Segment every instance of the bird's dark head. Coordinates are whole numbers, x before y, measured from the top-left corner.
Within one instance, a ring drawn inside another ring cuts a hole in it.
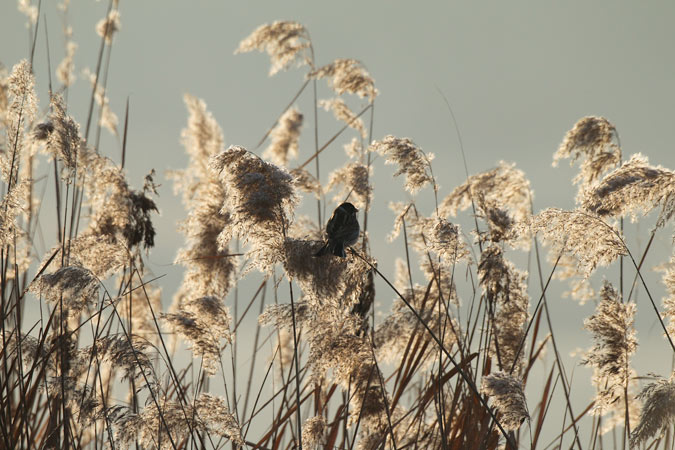
[[[354,205],[348,202],[344,202],[337,208],[341,209],[347,213],[351,214],[355,214],[358,213],[358,209],[354,207]]]

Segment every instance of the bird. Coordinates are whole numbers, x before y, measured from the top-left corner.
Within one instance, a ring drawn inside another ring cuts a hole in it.
[[[345,248],[353,245],[357,242],[360,232],[360,228],[357,216],[358,210],[350,202],[344,202],[335,209],[332,216],[326,226],[327,241],[325,243],[313,257],[320,257],[329,253],[344,258],[346,257]]]

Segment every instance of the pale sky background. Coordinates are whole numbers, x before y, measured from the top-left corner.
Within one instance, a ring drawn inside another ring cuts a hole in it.
[[[179,197],[173,195],[171,182],[164,179],[164,171],[184,167],[188,161],[179,139],[188,117],[181,97],[187,92],[204,99],[225,133],[226,143],[253,148],[302,84],[305,69],[294,69],[270,78],[267,54],[232,55],[239,42],[259,25],[277,20],[293,20],[304,24],[311,34],[318,66],[343,57],[362,60],[380,92],[376,102],[373,137],[378,140],[388,134],[411,138],[425,150],[436,154],[434,169],[444,197],[465,178],[456,134],[439,89],[447,96],[457,118],[471,174],[490,169],[500,160],[514,162],[529,177],[535,194],[534,211],[549,207],[573,208],[576,189],[570,181],[577,171],[563,162],[559,168],[551,168],[552,156],[566,132],[581,116],[604,115],[617,127],[625,157],[638,151],[648,156],[652,164],[675,168],[675,153],[672,148],[675,111],[675,3],[671,1],[636,2],[630,1],[503,2],[379,1],[214,1],[120,0],[121,29],[114,39],[108,83],[109,104],[122,123],[127,96],[131,100],[127,163],[130,184],[140,188],[144,175],[155,167],[161,184],[159,203],[162,215],[156,219],[157,245],[149,257],[150,267],[158,275],[167,274],[163,282],[166,305],[181,279],[181,267],[171,265],[183,238],[174,228],[185,215]],[[388,201],[405,199],[400,180],[391,181],[392,168],[379,160],[375,166],[375,205],[372,210],[370,234],[373,253],[384,273],[393,274],[393,256],[402,256],[403,242],[386,243],[394,215],[387,208]],[[75,60],[77,75],[85,66],[94,69],[100,40],[94,26],[106,14],[107,2],[72,0],[68,20],[78,47]],[[640,294],[637,325],[640,344],[635,366],[641,376],[650,371],[668,375],[671,356],[644,295]],[[580,308],[572,300],[560,298],[561,286],[559,282],[548,294],[564,356],[577,347],[587,348],[592,344],[581,322],[594,311],[592,303]],[[28,54],[28,32],[14,0],[0,0],[0,61],[9,68]],[[50,40],[52,68],[64,55],[62,20],[52,1],[44,1]],[[91,87],[81,76],[69,92],[70,113],[83,124]],[[48,104],[44,28],[39,31],[35,63],[42,108]],[[310,90],[296,103],[306,116],[300,159],[310,156],[313,144]],[[672,225],[658,233],[655,250],[646,263],[653,266],[666,260],[672,248]],[[575,370],[575,387],[583,391],[575,409],[582,411],[593,392],[584,387],[590,371],[577,367],[569,357],[568,371]],[[647,240],[653,217],[636,229],[628,227],[629,243],[639,255]],[[349,136],[322,155],[322,179],[344,159],[341,146]],[[319,142],[324,142],[339,128],[330,114],[319,113]],[[118,161],[121,146],[105,131],[100,151]],[[386,313],[392,294],[378,286],[380,310]],[[663,294],[658,274],[649,274],[658,304]],[[432,195],[429,189],[418,194],[420,203],[430,208]],[[529,293],[535,302],[540,292],[533,279]],[[319,98],[331,96],[321,81]],[[465,213],[461,222],[470,225],[470,217]]]

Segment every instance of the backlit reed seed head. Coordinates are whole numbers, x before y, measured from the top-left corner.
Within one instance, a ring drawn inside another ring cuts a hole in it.
[[[630,213],[632,221],[636,222],[638,211],[646,214],[661,204],[663,209],[656,227],[661,227],[675,212],[675,172],[659,166],[655,167],[648,164],[648,159],[640,154],[635,154],[620,167],[609,173],[598,183],[584,192],[582,204],[584,208],[602,217],[620,217]]]
[[[664,308],[663,317],[668,319],[667,331],[671,337],[675,337],[675,256],[672,256],[669,262],[665,265],[664,272],[662,279],[669,297],[663,298],[663,306]]]
[[[335,61],[312,72],[307,76],[311,79],[316,79],[329,78],[329,84],[338,96],[344,93],[355,94],[362,98],[367,97],[371,104],[379,93],[374,85],[374,80],[365,69],[360,61],[352,59],[336,59]]]
[[[31,4],[31,0],[18,0],[18,11],[25,15],[28,19],[28,23],[25,25],[35,25],[37,22],[38,14],[38,10],[37,6]]]
[[[63,178],[69,182],[75,169],[80,149],[83,143],[80,134],[79,125],[71,116],[67,115],[63,99],[60,95],[56,94],[51,97],[51,112],[48,123],[36,126],[35,136],[38,140],[46,133],[46,151],[53,158],[61,161],[64,169]]]
[[[325,238],[325,231],[317,222],[315,215],[298,215],[292,224],[289,234],[291,238],[298,239],[303,239],[313,241],[323,241]]]
[[[7,94],[8,103],[5,122],[6,140],[1,147],[5,151],[0,151],[0,178],[8,184],[12,184],[17,182],[21,156],[25,151],[26,130],[33,122],[37,109],[37,99],[34,88],[35,80],[30,63],[25,60],[15,64],[7,80]]]
[[[621,158],[621,148],[613,141],[616,135],[616,128],[604,117],[590,116],[581,119],[568,131],[554,156],[553,166],[556,166],[561,159],[571,158],[570,165],[574,164],[578,159],[583,158],[579,173],[573,180],[574,184],[580,184],[580,189],[577,199],[580,200],[583,191],[595,181],[601,177],[603,173],[619,165]]]
[[[525,175],[520,169],[515,168],[515,165],[500,161],[498,167],[491,170],[470,176],[467,181],[454,189],[441,203],[439,207],[439,214],[443,217],[456,216],[458,211],[466,210],[472,206],[472,200],[477,203],[479,196],[489,205],[496,205],[510,213],[516,221],[522,221],[530,215],[530,205],[531,197],[530,184]]]
[[[69,315],[75,315],[80,313],[88,306],[98,299],[98,293],[99,283],[95,276],[88,270],[82,267],[74,266],[63,267],[52,273],[43,275],[30,285],[30,291],[37,295],[43,296],[49,302],[56,307],[60,309],[62,303],[64,312],[67,311]]]
[[[312,448],[318,445],[322,442],[324,433],[326,428],[326,422],[324,416],[315,416],[306,420],[302,428],[302,441],[308,448]]]
[[[595,413],[604,414],[616,401],[624,396],[624,391],[633,375],[633,371],[630,367],[630,359],[637,349],[637,342],[636,333],[633,325],[636,308],[635,303],[622,303],[617,292],[609,282],[605,281],[595,313],[584,321],[584,327],[592,333],[596,344],[587,353],[582,363],[594,367],[593,383],[597,390],[594,409]]]
[[[278,328],[277,331],[278,339],[276,343],[278,346],[278,359],[279,363],[277,366],[278,370],[276,373],[279,378],[282,379],[286,372],[292,365],[294,356],[294,345],[292,328],[292,324],[291,327],[283,328]]]
[[[154,317],[159,317],[162,311],[161,296],[161,288],[155,286],[151,284],[145,284],[134,289],[131,293],[123,296],[117,304],[116,308],[118,313],[122,319],[131,319],[131,329],[134,334],[151,342],[156,340],[158,331],[155,325]]]
[[[201,433],[210,435],[215,441],[217,437],[228,439],[237,446],[243,446],[240,426],[233,414],[229,412],[224,399],[203,392],[195,400],[189,399],[183,404],[165,397],[158,400],[161,416],[154,402],[149,402],[137,415],[128,410],[119,411],[113,416],[115,427],[115,440],[121,448],[132,448],[137,439],[142,448],[175,449],[175,445],[189,439],[193,432]]]
[[[366,336],[356,336],[357,326],[356,318],[343,315],[339,317],[332,317],[322,311],[315,320],[311,320],[304,329],[308,334],[306,338],[309,344],[308,366],[311,370],[311,380],[317,383],[322,379],[326,377],[329,370],[331,371],[332,379],[348,390],[351,381],[352,386],[358,386],[366,381],[361,378],[364,366],[372,367],[372,354]],[[378,382],[375,372],[371,382]],[[335,323],[340,319],[344,323]]]
[[[509,261],[505,259],[499,246],[492,244],[484,249],[478,269],[478,273],[482,290],[488,301],[495,308],[494,317],[494,333],[491,350],[491,354],[496,357],[501,370],[510,372],[512,367],[516,368],[514,372],[518,374],[523,365],[524,349],[520,348],[525,332],[525,326],[529,317],[529,298],[526,285],[527,273],[519,270]]]
[[[368,265],[359,258],[349,255],[345,258],[322,258],[319,265],[313,256],[321,246],[323,242],[288,238],[285,243],[283,263],[287,276],[298,284],[309,301],[321,305],[330,304],[348,308],[358,301],[359,289],[363,282],[369,269]],[[371,264],[375,264],[375,260],[371,260]]]
[[[286,70],[294,61],[298,67],[311,63],[309,51],[311,44],[308,31],[298,22],[282,21],[277,21],[270,24],[262,25],[241,42],[234,54],[249,52],[255,50],[264,51],[269,55],[271,62],[269,74],[271,76],[282,70]]]
[[[420,268],[424,276],[428,282],[432,282],[428,290],[431,298],[440,298],[445,302],[459,306],[460,301],[456,291],[456,286],[453,280],[453,268],[443,264],[440,265],[435,261],[429,258],[420,257]],[[428,289],[425,285],[424,289]]]
[[[56,74],[57,79],[62,83],[64,87],[68,87],[72,85],[76,78],[74,68],[74,56],[78,46],[75,42],[68,40],[66,47],[66,54],[57,67]]]
[[[419,320],[401,300],[399,299],[394,301],[391,312],[375,330],[375,342],[377,357],[386,362],[397,363],[406,351],[412,337],[417,333],[423,333],[423,342],[427,344],[420,355],[421,369],[426,371],[431,369],[438,354],[438,346],[421,324]],[[453,347],[457,342],[457,334],[461,332],[459,323],[446,315],[445,308],[439,313],[438,304],[439,300],[437,286],[425,301],[425,296],[428,286],[415,285],[414,294],[409,288],[405,290],[404,296],[416,310],[442,344],[444,349],[451,353]],[[436,282],[430,282],[431,286],[435,286]],[[444,300],[448,301],[448,297],[444,296]]]
[[[426,229],[424,231],[428,250],[439,256],[445,264],[451,266],[460,261],[469,257],[470,253],[468,248],[461,238],[461,231],[459,225],[454,225],[441,217],[435,217],[428,221]]]
[[[296,323],[305,323],[310,320],[311,311],[310,306],[307,301],[301,300],[294,303],[294,312],[290,303],[286,304],[267,305],[262,313],[258,318],[259,323],[263,326],[268,326],[273,325],[282,330],[292,329],[293,312],[295,316]]]
[[[184,100],[189,113],[187,125],[181,132],[181,141],[190,158],[188,169],[175,172],[174,178],[178,180],[173,191],[182,193],[184,202],[188,203],[195,195],[195,191],[203,184],[205,179],[211,178],[216,182],[218,177],[213,177],[208,168],[209,159],[224,149],[224,138],[222,130],[203,100],[185,93]]]
[[[187,94],[184,98],[189,114],[187,127],[181,133],[182,142],[189,156],[188,169],[173,172],[171,176],[174,180],[174,189],[176,193],[181,192],[183,203],[188,211],[188,217],[179,224],[179,230],[185,235],[186,243],[179,251],[175,261],[186,267],[183,281],[171,307],[175,312],[182,308],[183,302],[189,299],[211,296],[224,298],[234,284],[236,258],[229,255],[228,242],[224,242],[222,248],[218,241],[218,236],[231,220],[230,213],[221,210],[226,191],[217,175],[211,172],[208,167],[209,159],[223,149],[224,141],[222,130],[202,100]]]
[[[0,64],[0,127],[7,127],[7,115],[9,103],[8,95],[9,87],[8,72],[4,65]]]
[[[549,208],[532,217],[529,222],[531,233],[539,233],[544,243],[550,246],[552,251],[556,256],[562,250],[571,254],[578,259],[578,269],[582,275],[588,278],[598,265],[608,266],[620,256],[628,254],[619,233],[612,225],[606,223],[601,219],[589,213],[577,210],[567,211],[554,208]]]
[[[30,180],[23,180],[17,184],[15,182],[0,201],[0,246],[4,248],[7,245],[14,245],[14,237],[16,233],[20,234],[21,230],[18,226],[16,221],[20,214],[26,207],[26,198],[30,185]]]
[[[270,159],[272,163],[284,167],[288,166],[289,159],[295,159],[298,155],[298,143],[303,122],[303,115],[295,108],[288,108],[279,119],[277,124],[270,133],[270,137],[271,143],[263,153],[263,158]]]
[[[297,200],[293,183],[293,177],[286,171],[261,159],[239,146],[232,146],[211,158],[210,167],[214,174],[218,176],[226,189],[226,194],[222,210],[231,213],[231,221],[224,228],[219,238],[221,244],[229,242],[234,233],[238,233],[243,240],[251,246],[251,254],[254,258],[253,265],[263,272],[268,271],[283,258],[284,239],[290,224],[290,218]]]
[[[4,336],[0,336],[0,353],[7,355],[8,361],[18,361],[19,355],[22,359],[23,367],[26,368],[30,367],[36,360],[41,359],[44,363],[51,374],[55,373],[54,359],[49,358],[49,349],[44,346],[40,346],[38,339],[30,335],[21,333],[17,333],[13,330],[6,330]]]
[[[319,106],[323,107],[327,111],[332,111],[336,119],[342,121],[351,128],[357,131],[364,140],[367,136],[367,132],[362,119],[352,112],[343,100],[340,97],[331,99],[319,101]]]
[[[95,437],[87,435],[92,432],[91,427],[97,419],[103,418],[103,412],[100,399],[95,390],[87,385],[77,385],[70,396],[67,399],[67,405],[71,412],[74,419],[74,425],[80,427],[78,431],[83,434],[82,441],[83,444]]]
[[[154,245],[155,231],[150,218],[150,214],[157,211],[156,203],[148,196],[156,189],[152,179],[152,173],[146,177],[146,181],[143,191],[134,191],[129,188],[123,172],[115,163],[91,150],[82,148],[80,155],[79,167],[89,171],[90,175],[86,179],[87,202],[92,211],[88,226],[83,234],[102,235],[124,242],[130,249],[142,245],[147,249]]]
[[[139,385],[155,391],[158,386],[158,381],[155,374],[151,358],[146,352],[150,344],[144,339],[132,334],[131,336],[123,335],[116,335],[104,336],[96,339],[92,349],[87,350],[90,352],[95,350],[99,358],[117,370],[122,370],[122,380],[135,380]]]
[[[346,154],[350,159],[355,159],[359,158],[364,155],[364,150],[360,140],[354,136],[351,141],[343,146]]]
[[[482,231],[474,230],[473,232],[477,237],[478,241],[482,243],[504,243],[508,244],[512,247],[528,250],[530,246],[531,236],[526,233],[518,233],[515,221],[508,210],[499,206],[496,202],[486,199],[483,193],[479,193],[474,201],[477,212],[477,217],[481,218],[487,226],[487,231]]]
[[[369,151],[376,151],[386,158],[386,164],[396,164],[400,167],[393,176],[404,174],[406,177],[404,188],[413,195],[428,183],[435,185],[431,169],[431,160],[435,159],[432,153],[425,154],[420,147],[415,144],[409,138],[399,138],[389,135],[380,141],[373,141],[370,147]]]
[[[370,177],[372,170],[360,163],[354,162],[347,164],[331,173],[326,190],[328,191],[337,186],[343,186],[332,199],[339,204],[348,199],[359,210],[372,206],[372,187],[369,183]]]
[[[195,402],[195,407],[200,422],[197,428],[204,427],[201,429],[208,430],[211,434],[228,439],[238,446],[242,446],[244,444],[241,433],[241,429],[236,418],[229,410],[225,399],[205,393],[201,393],[197,398]]]
[[[439,305],[439,299],[444,303],[458,304],[457,294],[451,278],[451,273],[447,268],[436,265],[432,266],[423,263],[421,267],[428,281],[425,285],[416,284],[411,287],[408,269],[405,262],[401,259],[397,259],[395,283],[397,289],[414,309],[419,313],[422,319],[439,339],[446,350],[451,351],[461,333],[459,324],[447,315],[447,310]],[[379,359],[389,362],[399,361],[409,344],[410,339],[417,333],[424,333],[425,340],[431,344],[425,349],[421,358],[423,371],[431,368],[438,351],[437,345],[423,328],[419,320],[409,308],[399,299],[394,299],[390,314],[376,327],[374,336],[376,352]]]
[[[98,81],[97,75],[93,73],[86,67],[82,72],[82,76],[90,81],[91,84],[94,89],[94,96],[98,105],[101,107],[99,125],[106,129],[111,133],[115,135],[119,135],[117,128],[119,121],[117,116],[111,109],[109,103],[109,99],[105,94],[105,88]]]
[[[96,26],[96,31],[99,36],[103,37],[109,46],[112,42],[113,36],[120,28],[120,15],[118,9],[112,9],[107,16],[99,21]]]
[[[579,302],[580,305],[584,305],[587,301],[597,298],[597,294],[594,289],[589,279],[579,272],[579,261],[574,255],[563,253],[558,261],[556,270],[553,276],[554,279],[569,280],[569,290],[562,293],[562,297],[570,297]],[[558,258],[558,254],[554,254],[551,250],[546,257],[551,264],[554,264]]]
[[[231,320],[228,309],[218,297],[202,297],[196,299],[183,301],[181,310],[176,313],[162,315],[163,319],[168,323],[173,332],[179,334],[187,341],[192,343],[192,351],[194,355],[203,358],[203,368],[206,374],[213,376],[217,371],[219,366],[222,339],[231,344],[233,337],[230,331],[230,324]]]
[[[493,404],[500,413],[498,419],[502,426],[507,430],[515,430],[519,428],[525,420],[529,420],[530,417],[528,412],[526,400],[521,380],[512,375],[504,372],[496,372],[484,377],[482,383],[481,392],[493,398]]]
[[[304,169],[295,168],[291,170],[290,173],[293,178],[294,186],[302,192],[313,194],[317,199],[321,198],[322,187],[317,178],[308,171]]]
[[[89,235],[85,234],[66,242],[64,247],[70,249],[69,258],[70,264],[84,267],[92,272],[97,278],[102,280],[107,278],[130,262],[131,255],[125,245],[107,236],[97,235]],[[58,253],[52,261],[50,267],[55,267],[55,261],[60,261],[62,245],[57,245],[44,255],[43,259],[39,267],[43,267],[54,252]]]
[[[387,430],[389,426],[387,414],[387,405],[391,405],[391,399],[387,398],[387,394],[382,388],[380,384],[380,375],[376,367],[372,374],[370,383],[364,388],[356,391],[351,403],[351,412],[349,424],[354,425],[359,419],[363,429],[362,434],[371,434],[375,433],[380,434],[384,438],[382,442],[387,442],[389,436]],[[398,408],[392,412],[392,423],[396,423]]]
[[[390,202],[388,206],[396,215],[394,222],[394,226],[391,232],[387,235],[387,240],[392,243],[400,234],[403,228],[403,223],[405,219],[406,226],[409,226],[410,222],[416,220],[414,212],[414,206],[412,203],[394,202]]]
[[[646,385],[636,397],[643,401],[643,406],[638,424],[631,433],[630,444],[631,448],[636,448],[649,439],[660,433],[661,436],[666,433],[669,428],[675,421],[675,383],[672,377],[668,380],[655,375],[656,380]]]

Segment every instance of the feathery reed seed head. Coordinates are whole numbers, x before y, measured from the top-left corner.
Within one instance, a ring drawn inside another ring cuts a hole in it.
[[[311,63],[310,54],[311,44],[308,31],[298,22],[282,21],[277,21],[270,24],[261,25],[240,43],[234,54],[249,52],[255,50],[267,52],[271,60],[269,75],[271,76],[282,70],[286,70],[295,60],[297,67]]]

